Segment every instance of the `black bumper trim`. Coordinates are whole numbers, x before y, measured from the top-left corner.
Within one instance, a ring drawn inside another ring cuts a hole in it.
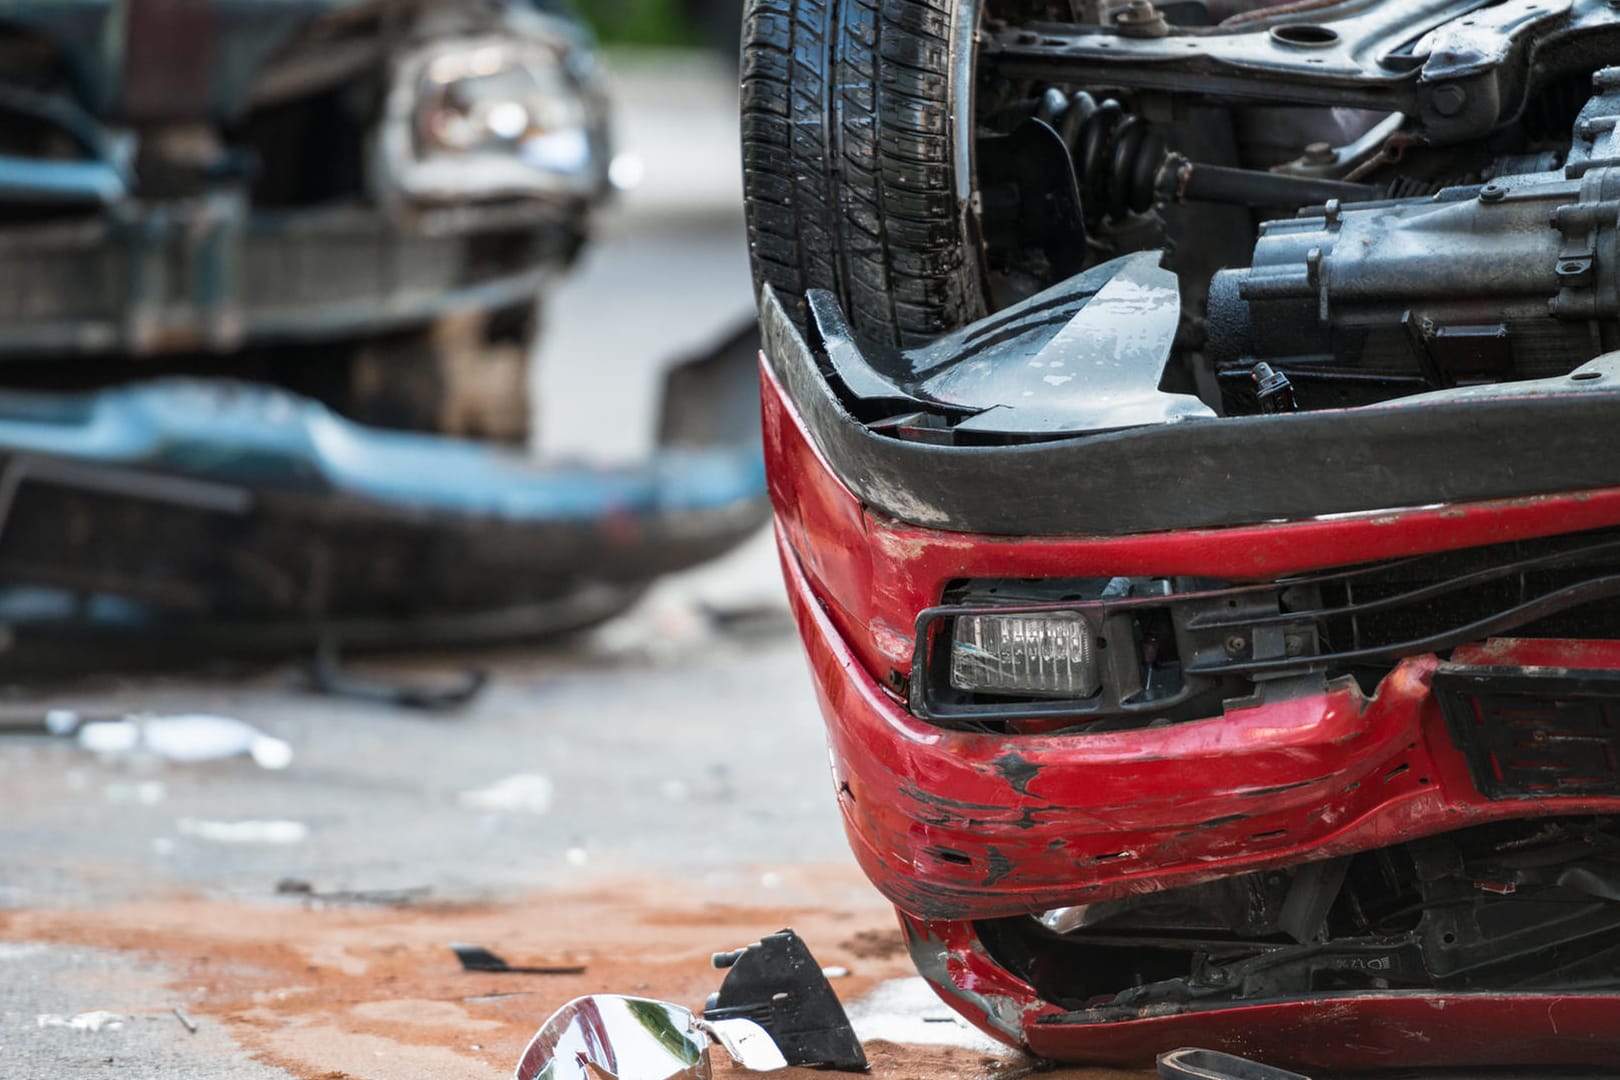
[[[1445,401],[1422,407],[1380,407],[1183,422],[1024,445],[953,447],[902,441],[873,433],[846,410],[820,372],[815,354],[768,287],[760,300],[765,359],[839,479],[870,508],[906,523],[942,530],[1013,536],[1063,535],[1108,536],[1248,524],[1435,504],[1513,498],[1620,486],[1620,390],[1573,394],[1568,398]]]
[[[1465,754],[1475,786],[1489,799],[1620,796],[1620,672],[1483,667],[1446,663],[1434,674],[1433,683],[1455,745]]]

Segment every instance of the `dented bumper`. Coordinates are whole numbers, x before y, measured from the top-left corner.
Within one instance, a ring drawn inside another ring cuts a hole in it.
[[[1003,967],[985,949],[972,922],[932,922],[902,915],[902,926],[915,966],[950,1006],[990,1036],[1023,1046],[1043,1058],[1137,1068],[1170,1048],[1197,1045],[1302,1070],[1333,1075],[1391,1069],[1475,1070],[1547,1064],[1608,1068],[1620,1053],[1620,1031],[1613,1020],[1620,1011],[1620,995],[1600,992],[1460,993],[1410,992],[1316,994],[1311,997],[1189,1009],[1120,1009],[1072,1013],[1041,999],[1033,988]]]
[[[767,306],[763,394],[767,469],[784,569],[829,732],[835,781],[851,842],[867,874],[902,911],[924,919],[976,919],[1036,912],[1369,849],[1489,821],[1545,815],[1620,812],[1620,778],[1608,764],[1602,783],[1577,791],[1487,791],[1478,750],[1458,743],[1433,688],[1442,661],[1433,651],[1413,650],[1366,693],[1348,678],[1317,682],[1317,692],[1265,683],[1204,719],[1104,731],[981,730],[919,718],[908,690],[920,677],[918,617],[939,604],[953,583],[973,579],[1058,579],[1145,575],[1266,582],[1315,571],[1620,526],[1620,487],[1233,526],[1107,535],[1064,534],[994,535],[911,523],[929,514],[918,507],[901,519],[910,490],[842,466],[816,418],[835,401],[825,381],[806,382],[814,358]],[[1454,668],[1620,670],[1620,642],[1525,640],[1482,632],[1488,643],[1449,650]],[[954,468],[995,471],[979,448],[947,448]],[[1073,497],[1061,513],[1081,518],[1088,505]],[[860,492],[877,488],[882,510]],[[923,487],[938,477],[918,469]]]
[[[1620,1053],[1620,995],[1604,991],[1326,990],[1251,1000],[1220,998],[1139,1006],[1058,1001],[1033,985],[1029,962],[1001,954],[995,921],[1377,849],[1495,821],[1620,812],[1620,780],[1608,731],[1557,734],[1540,750],[1555,768],[1527,787],[1491,771],[1527,764],[1489,754],[1442,700],[1472,679],[1611,683],[1620,676],[1620,642],[1485,634],[1475,643],[1404,656],[1368,689],[1345,677],[1301,694],[1302,682],[1271,684],[1205,718],[1103,731],[1007,725],[995,730],[922,718],[908,689],[926,673],[916,659],[927,636],[917,621],[963,580],[1161,575],[1263,582],[1328,569],[1620,527],[1620,487],[1264,523],[1113,535],[996,535],[916,524],[927,508],[906,510],[907,488],[840,468],[780,367],[766,361],[763,383],[765,447],[781,562],[828,731],[834,785],[852,849],[868,877],[898,907],[917,967],[952,1007],[987,1033],[1049,1059],[1137,1067],[1175,1045],[1203,1045],[1305,1070],[1608,1064]],[[860,492],[879,491],[882,510]]]
[[[1351,683],[1326,693],[1230,710],[1222,716],[1165,727],[1092,735],[1014,736],[945,730],[915,718],[867,672],[826,615],[790,546],[783,545],[783,560],[829,734],[835,782],[851,843],[867,875],[901,910],[925,919],[978,919],[1036,912],[1374,848],[1487,821],[1540,815],[1620,812],[1620,796],[1490,799],[1476,788],[1465,751],[1455,745],[1430,684],[1441,661],[1431,655],[1403,660],[1368,699]],[[1620,672],[1620,642],[1558,643],[1506,640],[1455,652],[1453,662],[1515,669],[1578,658],[1582,668]]]
[[[162,380],[80,395],[0,394],[0,615],[15,633],[11,657],[64,651],[69,663],[82,663],[85,640],[112,642],[120,654],[276,651],[333,639],[355,647],[486,641],[564,631],[601,620],[626,606],[655,577],[715,557],[757,530],[768,514],[753,418],[757,392],[750,349],[723,351],[673,370],[666,387],[663,431],[657,452],[640,464],[609,468],[545,460],[479,442],[371,428],[348,421],[309,399],[265,386],[216,380]]]

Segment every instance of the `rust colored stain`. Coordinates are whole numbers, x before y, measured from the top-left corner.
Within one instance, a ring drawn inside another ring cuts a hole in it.
[[[75,909],[16,910],[0,913],[0,940],[47,942],[135,953],[163,965],[198,1024],[221,1025],[257,1058],[305,1080],[505,1080],[538,1026],[562,1003],[586,993],[628,993],[663,998],[698,1010],[722,978],[709,956],[789,925],[802,934],[821,963],[850,970],[833,987],[847,1004],[886,980],[913,977],[914,970],[891,908],[865,887],[854,865],[778,869],[782,883],[771,889],[727,890],[725,903],[713,892],[669,881],[611,880],[581,892],[541,894],[502,904],[429,904],[397,908],[324,907],[295,902],[247,904],[191,896]],[[876,1080],[1013,1080],[1034,1071],[1034,1061],[988,1057],[974,1050],[872,1043],[865,1045]],[[581,975],[545,976],[464,972],[446,945],[453,940],[482,943],[515,963],[584,963]],[[1069,1080],[1128,1080],[1149,1075],[1077,1068],[1049,1075]],[[716,1080],[753,1077],[716,1053]],[[827,1080],[824,1072],[796,1069],[771,1074],[777,1080]],[[118,1010],[118,985],[108,984],[105,1008]]]

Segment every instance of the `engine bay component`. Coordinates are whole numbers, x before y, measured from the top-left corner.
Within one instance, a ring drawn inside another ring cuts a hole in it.
[[[1260,358],[1283,370],[1309,401],[1315,384],[1361,378],[1372,397],[1385,397],[1403,385],[1421,389],[1567,374],[1572,358],[1585,359],[1620,345],[1620,258],[1615,221],[1620,195],[1620,147],[1613,132],[1620,117],[1620,70],[1606,69],[1597,79],[1603,92],[1591,98],[1576,119],[1572,144],[1561,170],[1499,176],[1483,184],[1447,189],[1432,197],[1350,206],[1329,203],[1320,213],[1262,223],[1251,269],[1220,271],[1211,285],[1208,320],[1210,357],[1223,380],[1241,381]]]
[[[1162,392],[1161,385],[1174,341],[1180,309],[1176,277],[1156,264],[1154,253],[1137,253],[1093,269],[1005,311],[968,332],[950,335],[920,349],[863,353],[830,294],[811,293],[810,304],[834,372],[879,428],[922,440],[1037,432],[1051,434],[1165,422],[1215,414],[1193,395]]]
[[[1394,402],[1444,390],[1556,379],[1620,345],[1620,138],[1620,67],[1595,74],[1596,90],[1570,118],[1568,149],[1555,154],[1500,156],[1481,166],[1490,179],[1403,198],[1372,198],[1383,188],[1267,172],[1267,183],[1245,189],[1247,171],[1191,163],[1174,152],[1163,159],[1152,214],[1136,214],[1134,197],[1090,176],[1094,142],[1115,148],[1112,160],[1145,154],[1154,142],[1136,121],[1105,101],[1078,130],[1077,197],[1047,192],[1070,209],[1036,224],[1074,223],[1070,234],[1095,250],[1127,228],[1161,230],[1165,248],[1120,255],[1012,304],[973,326],[903,350],[864,342],[831,291],[810,290],[805,303],[816,335],[856,414],[877,431],[902,439],[947,444],[1013,443],[1187,420],[1297,412]],[[1248,267],[1217,270],[1206,280],[1188,273],[1185,241],[1172,228],[1204,184],[1231,187],[1213,202],[1270,204],[1281,192],[1358,194],[1260,222]],[[1037,118],[1025,121],[1014,138],[1045,147],[1059,143],[1062,132]],[[997,225],[1008,235],[1032,227],[1026,210],[1017,229]]]

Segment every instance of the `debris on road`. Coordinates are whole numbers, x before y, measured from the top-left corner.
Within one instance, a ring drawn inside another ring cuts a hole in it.
[[[543,975],[573,975],[582,974],[587,970],[584,964],[538,965],[511,965],[504,958],[481,946],[465,943],[452,943],[450,947],[465,970],[470,972]]]
[[[736,639],[755,640],[763,637],[792,634],[795,629],[789,609],[773,596],[768,601],[723,605],[707,602],[699,602],[699,610],[716,632]]]
[[[1198,1048],[1186,1047],[1158,1055],[1157,1069],[1160,1080],[1309,1080],[1307,1076],[1226,1053]]]
[[[70,1017],[58,1014],[41,1014],[36,1017],[37,1026],[41,1028],[60,1027],[78,1031],[97,1032],[104,1030],[117,1030],[122,1028],[127,1017],[123,1015],[102,1010],[77,1014]]]
[[[189,1014],[183,1006],[177,1005],[173,1007],[172,1012],[189,1033],[196,1034],[198,1030],[198,1024]]]
[[[707,1080],[711,1075],[710,1040],[720,1043],[737,1064],[753,1071],[772,1071],[789,1065],[767,1031],[751,1020],[737,1018],[714,1021],[701,1018],[679,1005],[651,999],[617,995],[593,995],[572,1000],[545,1022],[530,1042],[515,1071],[515,1080],[597,1080],[604,1075],[619,1080]]]
[[[181,817],[176,824],[176,829],[182,836],[228,844],[275,844],[290,845],[304,842],[308,836],[308,826],[301,822],[281,819],[264,820],[215,821]]]
[[[53,734],[75,737],[81,747],[106,757],[122,757],[143,754],[174,762],[188,764],[248,755],[262,768],[273,770],[285,769],[292,763],[292,746],[236,718],[209,714],[186,714],[157,716],[129,715],[116,719],[87,719],[70,710],[51,710],[45,717],[45,727]]]
[[[1020,1053],[971,1026],[941,1001],[931,986],[920,976],[885,980],[848,1007],[848,1014],[853,1031],[864,1042],[880,1041],[911,1046],[959,1047],[999,1058],[1017,1058]]]
[[[477,698],[488,686],[490,673],[478,668],[467,668],[453,681],[446,681],[438,684],[391,681],[359,676],[344,666],[336,639],[327,635],[318,645],[309,669],[310,687],[315,693],[423,711],[447,711],[462,708]]]
[[[548,777],[537,774],[516,774],[500,780],[485,788],[465,792],[459,797],[462,804],[470,808],[498,813],[507,812],[543,814],[550,810],[555,786]]]
[[[768,1032],[790,1065],[821,1065],[845,1071],[866,1071],[868,1062],[843,1008],[821,968],[803,941],[790,929],[784,929],[742,949],[714,955],[714,967],[728,971],[719,991],[709,998],[703,1017],[712,1022],[741,1018],[755,1022]]]
[[[283,878],[275,884],[276,895],[299,897],[313,904],[341,906],[345,905],[404,906],[432,896],[432,886],[416,886],[397,888],[317,891],[311,882],[298,878]]]

